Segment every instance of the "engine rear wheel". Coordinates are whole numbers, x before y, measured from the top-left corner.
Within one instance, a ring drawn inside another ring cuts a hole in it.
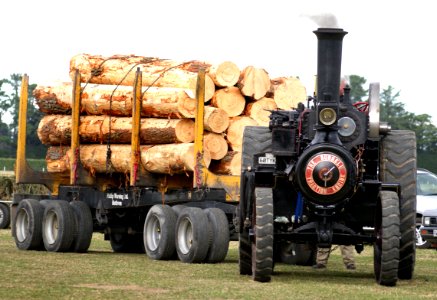
[[[17,209],[16,216],[13,223],[12,230],[12,234],[14,238],[17,248],[23,250],[37,250],[41,249],[43,244],[42,233],[42,222],[44,211],[44,206],[40,204],[37,200],[33,199],[24,199],[18,204]]]
[[[398,275],[399,279],[410,279],[413,277],[415,262],[416,234],[416,178],[417,174],[416,157],[416,139],[414,131],[400,130],[392,130],[382,139],[381,160],[380,172],[382,182],[399,183],[401,187],[400,202],[400,231],[401,233],[399,271]]]
[[[247,126],[244,131],[242,147],[242,167],[240,200],[238,209],[239,229],[239,270],[241,275],[252,275],[252,247],[249,235],[248,228],[245,228],[244,224],[246,217],[250,219],[250,206],[254,205],[255,201],[253,196],[254,190],[253,180],[251,180],[251,176],[249,171],[247,170],[252,169],[254,154],[271,151],[271,147],[272,139],[271,132],[268,127],[258,126]],[[249,210],[248,214],[245,210]]]
[[[254,234],[254,238],[252,242],[252,276],[255,281],[264,282],[270,281],[273,270],[273,241],[274,243],[273,234],[273,194],[271,188],[255,188],[255,192],[256,204],[254,208],[254,217],[253,221],[254,223],[252,229]]]
[[[399,200],[396,192],[388,191],[381,191],[379,197],[379,201],[375,227],[376,240],[374,244],[374,268],[375,278],[378,283],[385,286],[395,286],[398,278],[399,254],[400,225],[399,210]]]

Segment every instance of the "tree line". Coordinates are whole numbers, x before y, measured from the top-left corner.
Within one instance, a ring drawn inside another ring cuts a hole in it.
[[[380,119],[390,124],[392,129],[407,130],[411,130],[416,133],[418,157],[418,166],[425,166],[429,169],[437,173],[437,163],[433,158],[437,153],[437,128],[432,123],[431,115],[423,114],[417,115],[411,112],[406,111],[404,103],[399,100],[400,92],[395,90],[393,86],[389,86],[385,89],[383,89],[380,95]],[[9,78],[0,80],[0,157],[15,157],[17,138],[20,89],[22,76],[21,74],[11,74]],[[29,84],[29,98],[27,118],[27,157],[32,158],[44,158],[46,153],[46,146],[41,144],[36,133],[39,123],[43,115],[37,108],[33,94],[36,84]],[[368,97],[368,89],[366,89],[366,78],[356,75],[350,75],[349,79],[351,90],[351,99],[353,103],[358,102],[366,101]]]

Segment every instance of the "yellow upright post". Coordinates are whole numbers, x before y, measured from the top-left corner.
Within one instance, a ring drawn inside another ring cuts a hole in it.
[[[28,89],[29,77],[25,73],[22,78],[20,97],[19,109],[18,130],[17,150],[16,159],[16,165],[15,169],[16,181],[18,183],[22,182],[25,176],[26,164],[26,160],[25,156],[26,152],[26,145],[27,117],[28,95]]]
[[[71,166],[70,171],[70,184],[75,186],[77,182],[80,160],[80,147],[79,134],[80,112],[81,86],[80,85],[80,74],[78,70],[76,70],[73,83],[72,100],[72,116],[71,141],[72,159],[70,162]]]
[[[138,67],[136,72],[133,95],[134,93],[134,103],[132,106],[132,124],[131,149],[131,158],[130,181],[130,185],[135,186],[138,178],[140,166],[140,141],[139,134],[140,136],[141,118],[142,96],[142,73]]]

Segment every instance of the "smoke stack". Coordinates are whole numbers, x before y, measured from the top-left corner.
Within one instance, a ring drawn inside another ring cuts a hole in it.
[[[317,78],[317,96],[318,102],[339,102],[339,94],[341,70],[342,47],[343,37],[348,33],[342,29],[332,28],[319,28],[314,32],[318,39],[318,55]]]

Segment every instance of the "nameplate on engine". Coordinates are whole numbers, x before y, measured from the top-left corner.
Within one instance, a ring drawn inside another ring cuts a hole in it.
[[[275,165],[276,163],[276,157],[273,155],[267,152],[265,156],[258,157],[258,163],[266,165],[266,164],[271,165]]]

